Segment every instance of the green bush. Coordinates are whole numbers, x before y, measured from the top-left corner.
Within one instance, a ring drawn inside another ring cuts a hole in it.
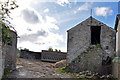
[[[53,51],[53,49],[51,48],[49,48],[48,51]]]

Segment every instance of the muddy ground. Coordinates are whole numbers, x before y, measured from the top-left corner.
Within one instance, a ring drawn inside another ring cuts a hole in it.
[[[56,63],[44,62],[40,61],[42,60],[31,60],[19,58],[18,57],[17,62],[16,70],[8,74],[7,78],[72,78],[73,76],[69,74],[63,73],[61,74],[58,69],[54,68],[53,69],[53,65]]]

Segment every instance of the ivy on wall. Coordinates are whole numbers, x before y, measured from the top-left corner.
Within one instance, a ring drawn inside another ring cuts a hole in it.
[[[2,40],[3,44],[8,44],[12,42],[13,38],[12,36],[11,38],[9,31],[10,31],[9,27],[6,27],[4,22],[3,24],[2,22]]]
[[[9,14],[11,13],[11,10],[15,10],[13,9],[18,8],[18,5],[17,5],[15,0],[9,0],[5,2],[1,2],[0,0],[0,23],[2,26],[1,27],[2,33],[0,35],[3,35],[1,36],[2,38],[2,42],[5,44],[7,44],[11,42],[12,41],[12,37],[11,37],[9,32],[10,28],[13,28],[15,31],[14,27],[10,26],[11,23],[10,23],[8,19],[10,19],[8,18],[12,19]],[[7,28],[6,26],[7,23]]]

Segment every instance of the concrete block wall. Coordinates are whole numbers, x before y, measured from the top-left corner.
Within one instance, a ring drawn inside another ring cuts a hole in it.
[[[44,61],[56,62],[62,60],[66,59],[66,57],[67,53],[63,52],[59,52],[53,51],[42,50],[41,56],[41,60]]]

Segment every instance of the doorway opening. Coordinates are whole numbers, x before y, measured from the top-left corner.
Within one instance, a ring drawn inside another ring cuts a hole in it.
[[[92,45],[96,44],[100,44],[100,36],[101,30],[101,26],[91,26],[91,43]]]

